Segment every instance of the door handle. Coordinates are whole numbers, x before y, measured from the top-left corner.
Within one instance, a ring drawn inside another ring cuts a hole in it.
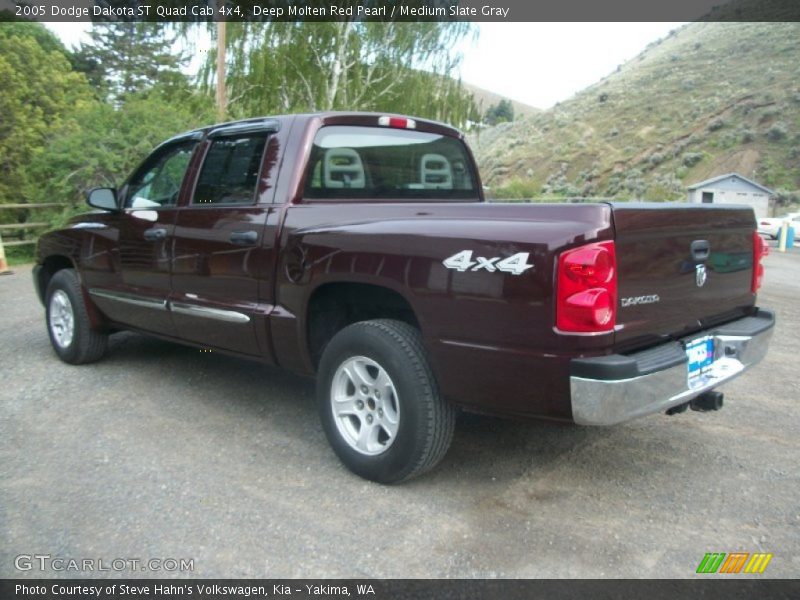
[[[258,235],[256,231],[235,231],[230,234],[229,239],[231,243],[239,245],[255,245],[258,239]]]
[[[710,243],[706,240],[696,240],[691,243],[691,248],[692,256],[695,260],[699,261],[704,260],[708,258],[710,254]]]
[[[153,228],[145,231],[143,235],[144,239],[148,241],[156,241],[165,239],[167,235],[167,230],[162,228]]]

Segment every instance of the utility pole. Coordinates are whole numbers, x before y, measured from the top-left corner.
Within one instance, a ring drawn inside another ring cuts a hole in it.
[[[226,22],[223,20],[217,20],[217,45],[216,68],[216,80],[217,84],[216,91],[216,103],[218,120],[221,122],[226,120],[227,110],[226,70],[225,62],[226,60]]]

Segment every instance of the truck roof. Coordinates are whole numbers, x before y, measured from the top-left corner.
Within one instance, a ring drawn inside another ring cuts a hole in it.
[[[417,125],[422,124],[426,130],[434,130],[455,137],[462,138],[463,134],[457,129],[447,124],[432,120],[392,113],[367,112],[355,111],[323,111],[315,112],[255,117],[223,122],[187,131],[176,135],[165,141],[162,145],[181,140],[200,139],[215,130],[224,130],[241,127],[244,131],[249,123],[255,126],[272,122],[277,129],[286,121],[299,119],[306,121],[313,119],[319,119],[324,122],[345,120],[350,124],[367,126],[376,124],[375,119],[382,117],[396,117],[413,120]]]

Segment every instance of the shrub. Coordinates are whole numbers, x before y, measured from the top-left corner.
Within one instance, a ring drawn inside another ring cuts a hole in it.
[[[720,118],[714,118],[708,125],[708,130],[712,132],[723,128],[725,124],[724,120]]]
[[[533,197],[539,194],[535,182],[529,179],[514,179],[506,185],[493,190],[492,199],[524,199]]]
[[[781,113],[780,109],[776,107],[772,106],[771,107],[767,107],[762,110],[760,116],[760,122],[764,122],[769,120],[780,115]]]
[[[690,168],[694,166],[700,162],[703,158],[703,154],[698,152],[685,152],[682,157],[682,161],[683,165]]]
[[[726,149],[735,146],[739,141],[740,135],[734,132],[727,132],[723,134],[719,140],[719,146]]]
[[[740,138],[742,143],[748,143],[754,141],[755,135],[753,131],[749,129],[745,128],[740,131]]]
[[[771,141],[778,141],[782,140],[787,137],[788,133],[787,126],[783,123],[779,122],[772,125],[767,131],[765,135]]]

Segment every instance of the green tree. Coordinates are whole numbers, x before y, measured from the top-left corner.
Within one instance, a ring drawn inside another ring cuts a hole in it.
[[[50,52],[57,51],[69,58],[70,53],[56,36],[39,23],[24,21],[16,21],[18,22],[4,23],[0,27],[0,38],[17,37],[25,37],[34,39],[41,48],[46,52]]]
[[[230,112],[236,116],[250,116],[267,113],[330,110],[370,110],[399,112],[462,123],[475,111],[472,99],[451,76],[461,61],[453,49],[457,41],[474,31],[469,23],[395,23],[346,21],[342,22],[244,23],[229,23],[227,30],[227,82]],[[215,52],[211,52],[201,76],[207,89],[213,89]]]
[[[30,198],[32,182],[28,169],[29,164],[44,152],[53,130],[69,120],[74,111],[90,103],[91,93],[84,77],[72,71],[68,60],[60,43],[42,25],[16,23],[2,25],[0,37],[0,146],[0,203],[19,202]]]
[[[157,145],[171,136],[213,122],[213,106],[207,101],[202,109],[197,105],[177,103],[156,94],[139,93],[129,96],[123,105],[116,107],[108,103],[92,102],[76,112],[75,118],[53,131],[48,146],[30,166],[30,173],[40,183],[37,187],[37,199],[66,204],[68,213],[76,208],[83,210],[84,193],[95,186],[118,186]]]
[[[510,100],[502,99],[495,105],[491,107],[486,111],[485,120],[489,125],[493,125],[504,122],[510,122],[514,120],[514,109]]]
[[[90,35],[92,42],[82,45],[74,54],[73,62],[75,68],[85,72],[90,81],[97,87],[101,98],[107,98],[117,102],[132,94],[154,89],[167,92],[185,88],[188,81],[181,71],[187,57],[175,50],[178,36],[167,24],[155,23],[112,22],[93,25]]]

